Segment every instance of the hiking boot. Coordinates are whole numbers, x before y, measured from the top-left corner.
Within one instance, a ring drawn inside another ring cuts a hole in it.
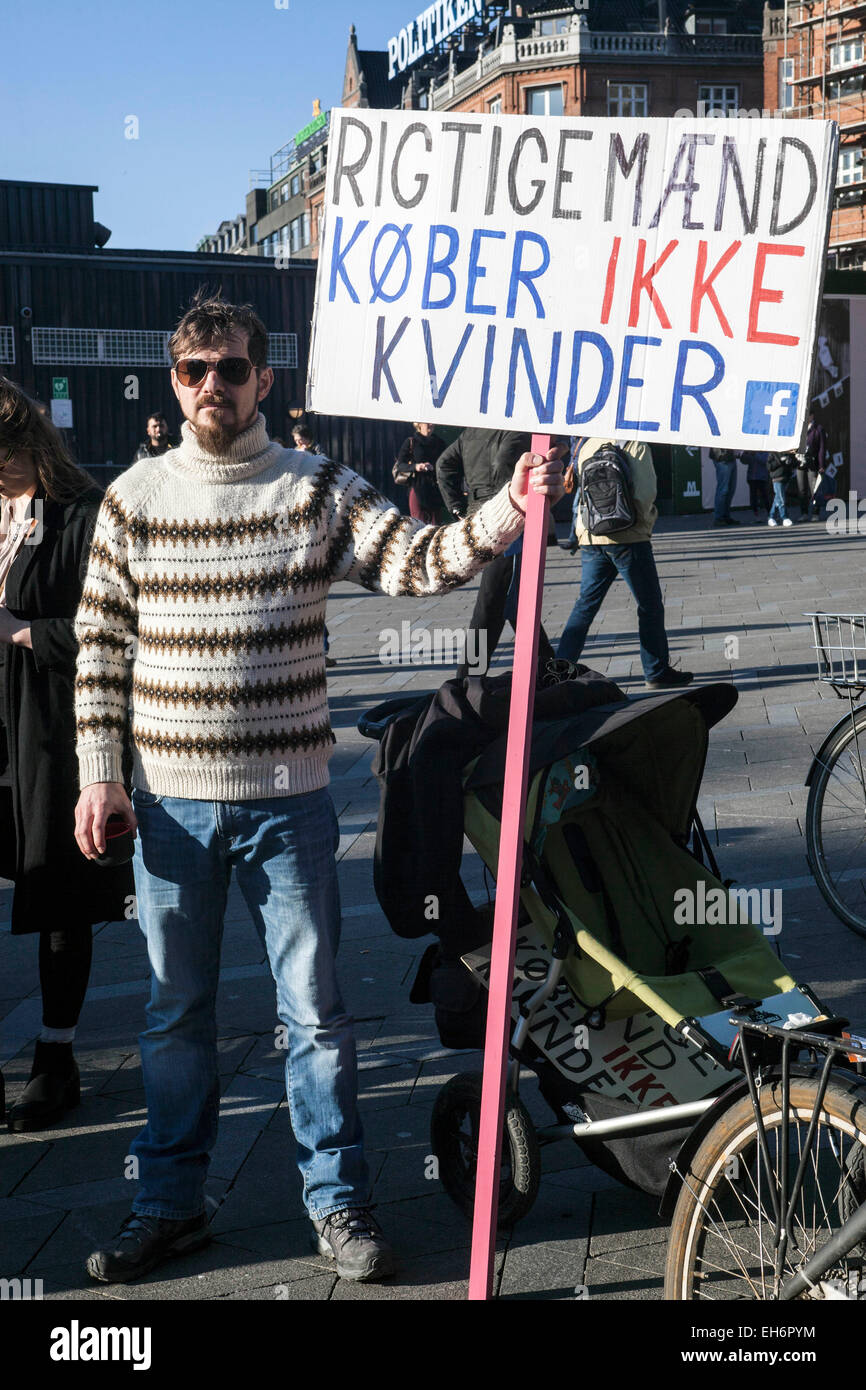
[[[693,673],[669,667],[659,677],[645,682],[646,687],[650,689],[662,689],[686,686],[693,681]]]
[[[45,1042],[37,1039],[30,1078],[26,1087],[8,1114],[9,1129],[14,1132],[30,1132],[45,1128],[80,1103],[80,1078],[71,1043]]]
[[[124,1221],[119,1230],[106,1249],[92,1253],[85,1263],[91,1278],[107,1283],[126,1283],[145,1275],[168,1257],[191,1252],[209,1243],[211,1236],[206,1212],[189,1219],[176,1220],[151,1216],[132,1212]]]
[[[360,1282],[377,1282],[393,1274],[396,1267],[395,1255],[385,1240],[378,1225],[372,1217],[368,1208],[345,1208],[332,1213],[320,1220],[313,1220],[314,1231],[313,1244],[318,1253],[336,1260],[336,1271],[339,1277]]]

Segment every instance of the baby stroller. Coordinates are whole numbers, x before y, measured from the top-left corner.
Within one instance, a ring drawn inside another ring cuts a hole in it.
[[[631,700],[599,674],[573,666],[536,691],[516,956],[499,1223],[510,1226],[529,1210],[538,1190],[541,1146],[567,1137],[622,1182],[661,1197],[663,1212],[672,1209],[690,1153],[700,1142],[717,1095],[741,1076],[739,1020],[817,1030],[832,1026],[810,990],[790,976],[770,943],[776,928],[757,889],[749,893],[723,882],[695,810],[711,729],[737,702],[733,686],[720,684]],[[358,722],[361,732],[380,741],[374,768],[382,790],[374,876],[379,901],[398,935],[439,937],[424,957],[411,998],[434,1001],[442,1040],[448,1046],[483,1047],[484,987],[489,966],[492,914],[472,904],[458,876],[464,831],[492,874],[497,868],[510,675],[448,682],[431,698],[398,698],[372,709]],[[432,1121],[432,1142],[444,1187],[465,1213],[472,1211],[481,1089],[480,1073],[456,1075],[438,1095]],[[537,1130],[519,1096],[521,1064],[534,1070],[557,1122]]]

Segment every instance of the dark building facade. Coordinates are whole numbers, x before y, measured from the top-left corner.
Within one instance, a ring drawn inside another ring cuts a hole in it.
[[[303,411],[316,267],[314,262],[291,260],[279,270],[273,260],[225,254],[106,249],[109,232],[92,219],[93,188],[0,182],[0,370],[49,406],[79,461],[104,483],[128,466],[145,434],[146,417],[157,409],[165,414],[174,434],[182,421],[170,382],[166,343],[185,307],[201,284],[234,302],[251,302],[271,334],[270,361],[276,383],[262,408],[271,434],[291,442],[292,415]],[[406,430],[388,423],[315,417],[311,422],[323,449],[392,494],[391,465]]]

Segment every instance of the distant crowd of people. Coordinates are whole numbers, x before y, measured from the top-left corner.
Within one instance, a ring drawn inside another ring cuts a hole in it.
[[[580,592],[556,648],[541,628],[539,658],[542,664],[555,656],[572,661],[579,659],[592,623],[612,583],[621,575],[636,601],[641,665],[649,689],[685,685],[694,677],[671,666],[664,620],[664,606],[650,540],[655,522],[657,481],[651,450],[646,443],[577,438],[569,441],[574,497],[570,551],[581,553]],[[399,447],[392,471],[394,482],[407,488],[408,515],[431,526],[473,513],[509,479],[518,458],[529,449],[532,437],[523,432],[465,429],[448,445],[429,423],[417,422]],[[716,475],[712,526],[741,526],[731,512],[740,467],[745,467],[753,523],[786,528],[798,521],[820,521],[833,487],[826,470],[830,457],[826,431],[810,410],[804,448],[793,453],[709,449]],[[582,465],[611,447],[625,454],[633,513],[628,524],[603,535],[592,531],[580,511]],[[506,623],[515,621],[521,543],[494,559],[483,571],[467,631],[483,644],[472,649],[491,659]],[[146,438],[138,448],[134,461],[158,456],[178,446],[164,414],[155,411],[146,421]],[[306,452],[321,453],[308,419],[292,425],[292,446]],[[326,629],[324,638],[327,666],[335,666]],[[466,661],[457,670],[458,678],[470,674]],[[796,502],[800,513],[795,519],[788,513]]]
[[[799,522],[821,521],[828,500],[833,494],[833,483],[827,471],[830,457],[826,431],[810,409],[806,436],[802,449],[790,453],[710,449],[710,456],[715,466],[716,476],[713,516],[714,526],[736,526],[742,523],[731,515],[731,505],[736,489],[738,464],[745,466],[750,498],[749,504],[756,524],[763,524],[762,512],[766,513],[766,524],[771,527],[790,527],[795,523],[788,513],[788,502],[796,500],[799,506]]]

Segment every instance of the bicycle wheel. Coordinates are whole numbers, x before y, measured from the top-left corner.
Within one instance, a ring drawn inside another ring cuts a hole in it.
[[[850,721],[840,729],[810,785],[806,815],[806,842],[809,865],[823,896],[835,914],[854,932],[866,938],[866,790],[862,779],[866,768],[866,712],[866,708],[855,711],[853,727]]]
[[[699,1147],[686,1172],[671,1224],[665,1279],[665,1298],[678,1301],[703,1299],[763,1301],[777,1298],[780,1285],[802,1267],[866,1198],[866,1087],[856,1082],[830,1080],[808,1155],[802,1190],[792,1212],[787,1243],[778,1278],[774,1266],[775,1222],[773,1196],[777,1196],[783,1156],[781,1086],[778,1080],[761,1088],[761,1105],[771,1172],[760,1158],[756,1118],[748,1095],[724,1113]],[[790,1088],[788,1144],[788,1187],[789,1193],[803,1154],[817,1096],[818,1080],[793,1078]],[[857,1294],[865,1250],[860,1244],[823,1276],[822,1282],[837,1282]]]
[[[439,1163],[439,1175],[448,1195],[469,1218],[473,1215],[481,1103],[482,1078],[480,1073],[463,1073],[452,1078],[441,1090],[435,1103],[431,1121],[431,1145]],[[540,1179],[540,1153],[531,1119],[525,1105],[509,1090],[506,1094],[497,1223],[500,1228],[511,1227],[531,1209],[537,1195]]]

